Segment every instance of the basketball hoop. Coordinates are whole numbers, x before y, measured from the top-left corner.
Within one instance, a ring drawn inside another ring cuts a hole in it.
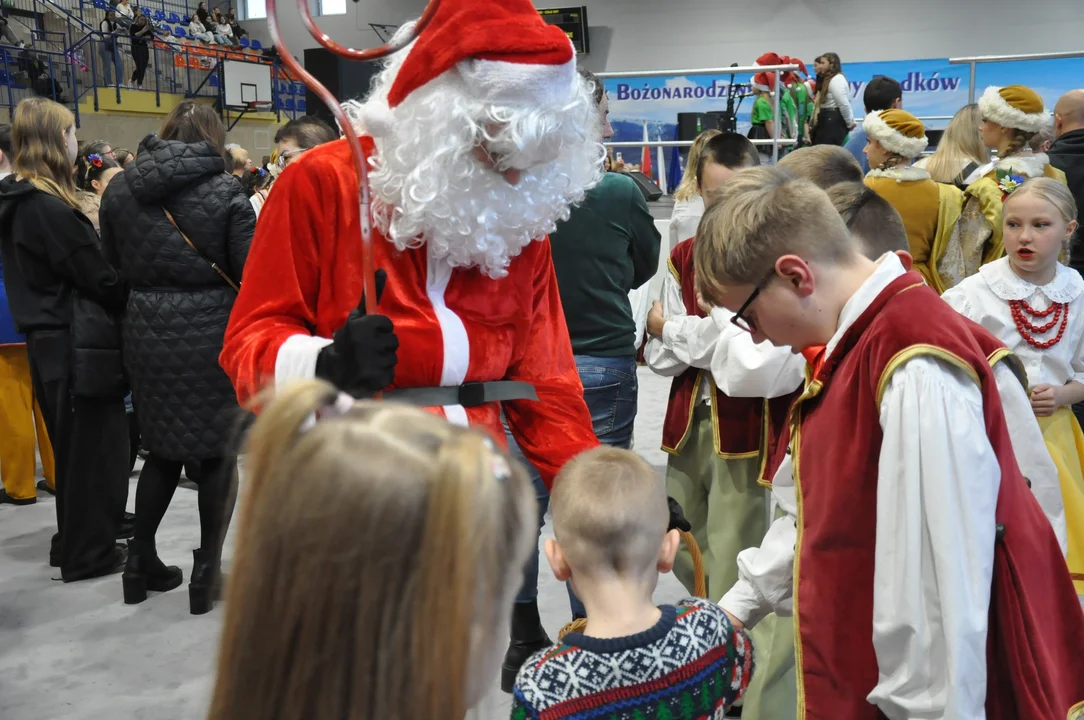
[[[258,101],[254,102],[244,103],[248,113],[257,112],[270,111],[272,107],[273,103],[268,101]]]

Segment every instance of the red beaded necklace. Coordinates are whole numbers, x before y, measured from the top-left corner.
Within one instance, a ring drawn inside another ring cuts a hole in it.
[[[1068,303],[1053,302],[1047,309],[1040,311],[1034,309],[1025,300],[1011,300],[1009,304],[1014,321],[1020,334],[1028,344],[1039,349],[1049,349],[1058,343],[1064,335],[1067,326],[1068,316]],[[1049,332],[1060,322],[1060,326],[1055,337],[1045,341],[1036,340],[1032,333],[1040,335]],[[1036,325],[1026,315],[1041,319],[1053,315],[1052,319],[1044,325]]]

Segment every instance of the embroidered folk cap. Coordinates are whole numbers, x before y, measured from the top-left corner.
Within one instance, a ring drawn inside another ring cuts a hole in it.
[[[979,101],[980,112],[984,118],[1004,127],[1016,129],[1031,133],[1038,133],[1051,122],[1050,114],[1046,111],[1042,97],[1032,89],[1022,85],[1014,85],[1003,87],[991,86],[986,89]]]
[[[863,121],[863,128],[869,137],[876,140],[888,151],[907,158],[917,157],[928,147],[929,143],[923,123],[910,113],[899,109],[890,109],[882,111],[869,113]]]

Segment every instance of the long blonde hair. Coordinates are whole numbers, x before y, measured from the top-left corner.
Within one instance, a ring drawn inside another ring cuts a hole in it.
[[[28,180],[36,188],[60,199],[75,209],[81,208],[73,178],[74,166],[67,154],[65,135],[75,122],[73,113],[65,107],[45,98],[36,97],[23,100],[17,105],[12,125],[12,142],[14,153],[13,168],[18,177]]]
[[[462,719],[467,709],[474,647],[481,637],[488,642],[511,609],[511,595],[537,532],[536,503],[526,474],[478,431],[456,427],[427,412],[391,403],[361,402],[348,409],[337,405],[337,391],[325,382],[311,381],[292,386],[264,409],[249,435],[246,495],[242,503],[215,688],[209,718],[213,720],[303,720],[309,718],[368,720]]]
[[[954,184],[966,163],[974,162],[979,165],[985,164],[989,158],[989,152],[984,145],[979,127],[982,119],[978,104],[974,103],[965,106],[958,110],[944,132],[935,152],[926,161],[925,168],[935,182]]]
[[[696,176],[700,158],[708,141],[722,132],[716,129],[709,129],[699,134],[690,149],[681,182],[673,195],[674,201],[689,201],[696,197],[699,193]]]

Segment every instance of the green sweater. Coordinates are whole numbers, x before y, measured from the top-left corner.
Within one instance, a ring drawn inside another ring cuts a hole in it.
[[[635,357],[635,324],[628,296],[629,292],[649,281],[657,271],[661,238],[642,193],[630,176],[607,172],[601,183],[590,191],[581,205],[572,208],[570,218],[564,222],[550,236],[554,264],[562,303],[574,353],[602,357]]]

